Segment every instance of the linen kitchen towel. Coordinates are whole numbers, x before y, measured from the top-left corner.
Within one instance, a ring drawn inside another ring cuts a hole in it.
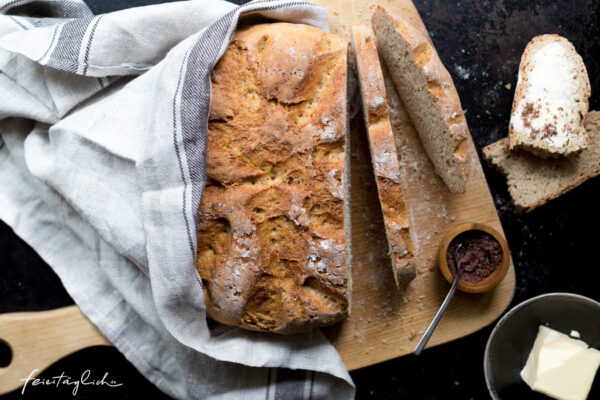
[[[354,386],[339,356],[320,331],[290,336],[269,335],[206,322],[203,290],[195,266],[197,211],[205,183],[205,158],[210,100],[210,72],[226,49],[239,18],[255,15],[282,21],[305,23],[327,30],[327,10],[303,1],[259,1],[239,7],[221,0],[179,2],[137,8],[95,16],[81,0],[0,0],[0,218],[36,250],[57,274],[82,311],[140,372],[167,394],[176,398],[217,399],[283,399],[354,398]]]

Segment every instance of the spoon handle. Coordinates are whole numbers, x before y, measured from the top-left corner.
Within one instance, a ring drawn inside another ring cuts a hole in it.
[[[458,286],[463,269],[459,269],[459,270],[449,291],[438,311],[422,337],[418,343],[414,351],[414,355],[419,355],[425,347],[438,324],[441,319],[453,296]]]

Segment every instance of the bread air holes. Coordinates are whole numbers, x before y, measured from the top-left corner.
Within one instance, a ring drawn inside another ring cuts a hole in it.
[[[305,175],[302,171],[298,170],[294,170],[288,174],[284,179],[283,182],[287,184],[292,186],[295,185],[302,185],[304,184],[306,180],[306,176]]]
[[[310,104],[312,104],[310,100],[305,103],[309,106],[307,107],[302,109],[292,114],[292,120],[295,125],[302,125],[309,121],[313,116],[313,113],[309,111],[311,110]]]
[[[257,227],[257,231],[259,239],[265,245],[261,247],[261,251],[268,253],[275,260],[280,260],[275,262],[275,265],[283,260],[296,261],[306,258],[302,251],[304,240],[299,229],[295,223],[288,218],[282,215],[270,218],[261,223]]]
[[[253,164],[257,169],[263,172],[262,174],[244,180],[245,183],[254,186],[274,184],[282,181],[286,173],[286,168],[282,165],[274,165],[267,161],[263,161],[257,165]]]

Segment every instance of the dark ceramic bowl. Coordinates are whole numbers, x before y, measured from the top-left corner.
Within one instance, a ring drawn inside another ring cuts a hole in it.
[[[581,339],[592,347],[600,348],[600,303],[591,299],[579,295],[567,293],[551,293],[532,298],[514,307],[499,320],[491,334],[485,350],[484,361],[484,370],[487,387],[493,400],[549,399],[549,397],[532,391],[526,383],[521,380],[520,373],[525,364],[530,351],[537,335],[539,325],[544,325],[568,335],[573,330],[577,330],[581,335]],[[600,372],[596,377],[589,395],[587,399],[600,399]]]

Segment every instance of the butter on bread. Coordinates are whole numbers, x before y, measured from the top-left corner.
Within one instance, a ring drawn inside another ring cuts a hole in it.
[[[483,150],[483,157],[492,166],[498,169],[506,178],[509,191],[518,210],[522,212],[528,212],[560,196],[591,178],[600,174],[600,111],[591,111],[586,115],[585,126],[589,141],[588,147],[577,155],[572,157],[548,158],[541,158],[524,151],[510,151],[507,137],[487,146]]]
[[[415,249],[410,235],[409,218],[404,196],[404,190],[402,185],[398,154],[395,146],[392,128],[388,114],[385,85],[373,34],[370,28],[357,23],[351,26],[352,34],[352,43],[355,56],[363,110],[376,184],[384,219],[385,230],[396,283],[399,288],[405,286],[415,278],[417,273]]]
[[[236,32],[227,50],[212,73],[212,102],[210,114],[207,156],[207,186],[201,201],[199,221],[197,267],[203,283],[208,316],[222,323],[253,330],[281,333],[293,333],[334,323],[348,316],[350,294],[349,229],[346,201],[349,201],[347,178],[349,158],[347,154],[347,42],[337,36],[307,25],[283,23],[269,23],[247,27]]]
[[[377,43],[379,53],[384,59],[398,92],[419,135],[422,144],[437,173],[452,193],[462,193],[466,191],[467,174],[466,163],[469,131],[459,98],[450,75],[443,65],[433,45],[428,37],[399,16],[395,16],[381,6],[377,6],[371,20]]]
[[[580,55],[568,40],[558,35],[548,34],[534,37],[527,45],[522,56],[512,109],[509,130],[509,149],[521,148],[542,157],[561,155],[565,156],[581,151],[588,146],[588,137],[585,131],[584,122],[588,109],[591,90],[586,68]]]

